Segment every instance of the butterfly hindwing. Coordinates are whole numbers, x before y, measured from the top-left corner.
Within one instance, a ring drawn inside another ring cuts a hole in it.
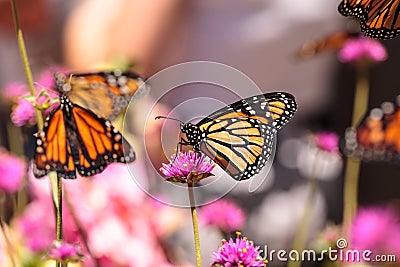
[[[75,105],[72,111],[76,127],[77,137],[79,148],[79,164],[77,164],[78,172],[83,176],[90,176],[100,172],[110,163],[113,162],[129,163],[135,161],[135,154],[133,150],[118,130],[112,126],[110,122],[79,106]]]
[[[110,120],[114,120],[129,103],[133,99],[148,93],[149,87],[139,75],[131,72],[123,72],[116,70],[114,71],[77,74],[71,74],[68,76],[60,74],[56,74],[56,83],[59,91],[63,94],[67,95],[71,102],[89,110],[101,117]]]
[[[202,132],[209,132],[200,144],[200,151],[204,153],[215,161],[232,177],[237,180],[246,180],[259,172],[271,155],[273,146],[273,134],[276,130],[271,126],[267,124],[261,123],[253,119],[245,118],[234,119],[230,118],[226,118],[222,120],[217,120],[207,124],[207,129],[203,126],[199,129],[203,129]],[[231,123],[233,119],[235,122]]]

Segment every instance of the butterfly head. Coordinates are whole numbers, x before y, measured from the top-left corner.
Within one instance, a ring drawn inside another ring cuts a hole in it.
[[[200,139],[201,138],[199,128],[191,123],[182,123],[180,126],[181,132],[185,134],[187,138],[189,143],[197,143]]]
[[[55,75],[54,76],[57,90],[62,93],[66,93],[70,91],[71,89],[71,84],[70,82],[66,82],[66,76],[62,73],[57,72],[53,74]]]

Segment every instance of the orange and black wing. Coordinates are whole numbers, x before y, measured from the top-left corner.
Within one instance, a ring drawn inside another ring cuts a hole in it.
[[[102,172],[107,165],[112,162],[125,162],[127,163],[135,161],[135,154],[133,149],[118,130],[112,126],[110,122],[98,116],[92,112],[78,105],[72,104],[67,96],[61,96],[60,101],[60,107],[51,114],[46,120],[44,130],[37,134],[36,150],[34,160],[34,175],[39,178],[47,174],[51,171],[56,171],[59,177],[66,178],[76,178],[76,169],[83,176],[90,176]]]
[[[200,150],[216,162],[220,166],[232,177],[237,180],[245,180],[260,172],[260,171],[270,157],[274,147],[274,137],[277,129],[283,126],[294,114],[297,108],[297,105],[292,95],[287,93],[279,92],[250,97],[234,103],[210,115],[202,120],[196,125],[199,129],[203,138],[198,146]]]
[[[108,121],[98,116],[92,112],[79,106],[74,104],[73,106],[72,113],[76,135],[76,141],[79,158],[76,164],[79,174],[83,176],[90,176],[102,172],[108,164],[114,162],[129,163],[135,161],[135,154],[133,149],[118,130]]]
[[[390,39],[400,35],[400,19],[399,15],[400,11],[400,5],[399,7],[400,0],[343,0],[339,5],[338,9],[340,13],[346,16],[352,16],[358,19],[361,25],[361,29],[365,34],[367,36],[379,39]]]
[[[330,52],[335,52],[341,49],[346,42],[350,39],[359,36],[359,33],[351,31],[340,31],[320,39],[314,40],[304,43],[300,49],[296,52],[296,57],[300,59],[304,59],[312,57],[319,53]]]
[[[67,95],[71,102],[89,110],[101,117],[109,120],[113,120],[119,115],[132,99],[137,98],[145,94],[149,91],[149,86],[145,83],[143,78],[136,74],[131,72],[123,72],[116,70],[116,71],[65,75],[56,74],[56,83],[59,91],[63,94]]]
[[[33,167],[34,176],[38,178],[45,176],[49,171],[56,171],[60,177],[67,178],[76,178],[75,169],[75,164],[72,155],[71,149],[67,135],[67,132],[63,110],[59,108],[52,113],[46,120],[43,131],[38,131],[36,138],[36,146]]]
[[[392,102],[384,102],[381,107],[372,109],[368,115],[363,120],[357,128],[350,128],[346,131],[345,140],[344,153],[348,156],[352,156],[367,161],[394,161],[398,162],[400,159],[400,108]]]

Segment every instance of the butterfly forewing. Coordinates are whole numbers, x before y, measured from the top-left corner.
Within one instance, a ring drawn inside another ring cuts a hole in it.
[[[67,137],[67,133],[65,121],[62,109],[58,109],[49,116],[46,120],[43,131],[37,132],[35,154],[33,168],[35,177],[39,178],[44,176],[51,171],[56,171],[60,177],[67,178],[75,178],[75,166],[71,152],[69,141]]]

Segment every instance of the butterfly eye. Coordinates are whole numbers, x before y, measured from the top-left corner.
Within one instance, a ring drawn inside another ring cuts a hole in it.
[[[65,92],[69,92],[71,89],[71,84],[67,83],[62,86],[62,91]]]

